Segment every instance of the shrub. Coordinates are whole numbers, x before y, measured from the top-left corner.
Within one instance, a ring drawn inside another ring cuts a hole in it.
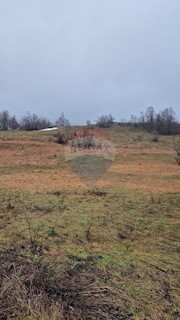
[[[56,139],[56,142],[60,144],[63,144],[64,145],[68,143],[69,139],[69,135],[64,132],[61,132],[61,131],[53,135]]]
[[[113,118],[112,114],[108,114],[110,115],[103,115],[98,118],[96,122],[96,125],[99,127],[108,127],[112,126],[113,122],[114,122],[114,118]]]
[[[176,141],[178,142],[175,142],[174,147],[175,145],[176,157],[176,161],[179,166],[180,164],[180,141]]]
[[[159,133],[157,131],[153,131],[151,137],[151,141],[154,142],[159,142]]]

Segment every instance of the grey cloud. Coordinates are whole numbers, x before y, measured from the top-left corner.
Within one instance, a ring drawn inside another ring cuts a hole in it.
[[[178,31],[180,27],[180,0],[120,0],[65,0],[27,0],[0,0],[0,110],[5,108],[19,116],[23,114],[28,110],[55,120],[63,110],[72,123],[84,123],[87,119],[95,120],[99,114],[112,112],[116,119],[129,118],[131,114],[136,114],[152,105],[157,109],[172,106],[180,119],[180,112],[179,104],[180,98],[179,82],[180,74],[180,44]]]

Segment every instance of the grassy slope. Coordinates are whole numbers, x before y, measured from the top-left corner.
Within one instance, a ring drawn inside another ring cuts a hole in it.
[[[59,181],[59,185],[49,183],[44,190],[39,185],[34,191],[29,183],[29,190],[21,190],[21,185],[10,188],[8,184],[2,181],[0,193],[1,200],[0,205],[0,241],[2,249],[9,246],[21,245],[23,254],[30,260],[39,259],[42,253],[39,249],[32,250],[32,244],[37,242],[43,253],[43,261],[48,264],[53,264],[53,268],[64,275],[70,269],[72,273],[68,280],[71,285],[72,278],[86,299],[92,302],[91,308],[84,301],[85,309],[74,302],[68,302],[71,308],[62,313],[62,319],[87,319],[112,319],[178,319],[178,257],[180,248],[178,242],[180,203],[179,180],[178,167],[175,163],[171,137],[162,137],[159,143],[151,143],[149,134],[122,128],[116,128],[110,133],[117,148],[117,154],[116,159],[112,166],[96,185],[80,183],[78,189],[76,183],[69,189]],[[27,148],[41,148],[49,140],[49,134],[2,133],[0,145],[4,155],[12,152],[22,159],[22,147],[25,161],[10,163],[6,160],[1,167],[0,178],[10,176],[12,180],[16,175],[20,179],[22,174],[37,174],[40,170],[45,177],[50,172],[66,172],[66,180],[72,170],[64,160],[63,153],[57,153],[57,146],[51,141],[50,146],[56,156],[49,160],[39,156],[38,162],[30,156]],[[96,306],[97,299],[101,299],[97,307],[92,312],[92,305]],[[109,308],[105,308],[105,303]]]

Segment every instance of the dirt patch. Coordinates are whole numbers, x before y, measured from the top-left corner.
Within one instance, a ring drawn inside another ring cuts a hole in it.
[[[83,128],[75,130],[72,134],[72,138],[79,137],[83,137],[92,136],[106,139],[110,139],[110,135],[108,135],[108,133],[101,129],[100,129],[93,127],[89,128],[87,127],[83,127]]]

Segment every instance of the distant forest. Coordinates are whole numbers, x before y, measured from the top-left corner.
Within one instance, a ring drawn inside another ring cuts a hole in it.
[[[140,112],[139,116],[135,115],[131,115],[130,120],[115,121],[115,120],[112,114],[102,115],[96,120],[95,124],[92,124],[88,119],[86,124],[87,126],[94,125],[103,128],[111,127],[115,124],[121,126],[127,125],[130,126],[142,128],[150,132],[156,133],[164,135],[179,134],[180,132],[180,124],[177,120],[176,115],[174,111],[171,107],[158,112],[155,111],[154,107],[150,106],[145,112]],[[66,119],[63,112],[61,114],[57,120],[53,123],[48,119],[39,116],[35,114],[30,114],[29,112],[19,120],[17,119],[15,115],[11,116],[7,110],[2,110],[4,111],[0,111],[0,131],[13,130],[23,130],[27,131],[36,130],[40,130],[46,128],[57,126],[58,127],[66,126],[70,126],[70,120]]]

